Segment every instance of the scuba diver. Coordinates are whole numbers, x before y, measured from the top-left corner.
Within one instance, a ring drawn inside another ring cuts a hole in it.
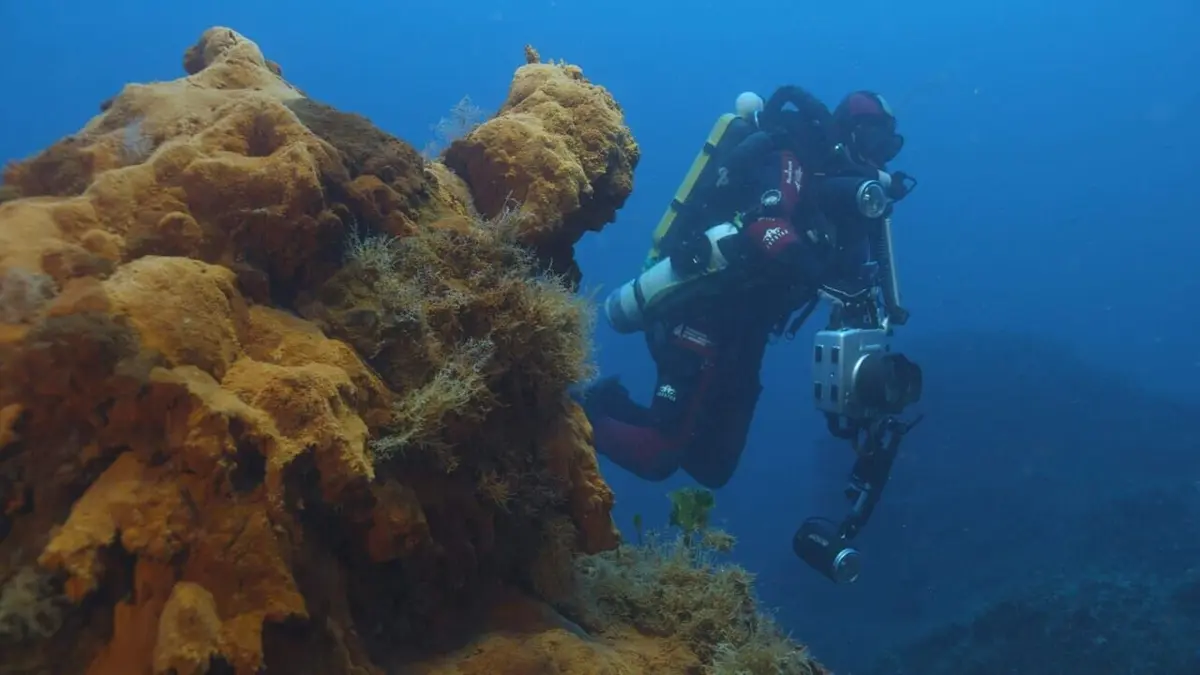
[[[857,578],[857,552],[846,544],[869,516],[891,466],[900,437],[913,425],[895,417],[921,396],[920,366],[889,349],[893,326],[907,322],[907,313],[900,304],[891,239],[891,211],[917,184],[910,175],[886,170],[904,145],[893,112],[881,95],[864,90],[847,95],[833,112],[800,87],[783,86],[765,102],[750,91],[738,97],[735,112],[721,116],[659,224],[642,274],[614,291],[604,303],[606,319],[619,333],[643,332],[658,372],[650,406],[636,404],[616,377],[601,379],[583,394],[583,405],[593,427],[595,450],[645,480],[662,481],[681,468],[699,483],[715,490],[728,482],[740,460],[761,390],[760,369],[766,346],[773,336],[792,338],[823,298],[832,303],[828,326],[817,334],[812,358],[814,402],[835,435],[852,441],[859,458],[852,476],[854,512],[835,533],[821,519],[809,519],[794,540],[797,554],[838,582]],[[815,538],[826,545],[810,559],[800,550]]]

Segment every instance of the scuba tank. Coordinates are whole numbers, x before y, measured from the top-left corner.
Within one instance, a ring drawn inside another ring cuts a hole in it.
[[[627,334],[644,329],[654,315],[664,313],[680,302],[692,297],[706,286],[702,279],[712,276],[728,267],[729,262],[721,252],[720,241],[739,232],[732,223],[722,223],[707,230],[704,234],[711,252],[706,266],[681,272],[679,262],[673,263],[670,257],[664,258],[639,275],[613,291],[604,302],[604,313],[607,321],[618,333]]]
[[[652,235],[652,244],[644,263],[642,274],[613,291],[604,302],[604,313],[607,321],[618,333],[626,334],[642,330],[647,324],[648,315],[659,314],[711,286],[707,283],[695,283],[698,279],[726,269],[729,263],[721,252],[718,242],[738,232],[738,227],[727,222],[711,227],[701,235],[700,227],[732,217],[737,209],[715,206],[710,200],[718,200],[722,196],[711,191],[712,186],[722,187],[729,170],[712,159],[718,155],[726,156],[743,141],[758,130],[758,118],[764,107],[762,96],[747,90],[736,97],[734,112],[722,114],[714,125]]]

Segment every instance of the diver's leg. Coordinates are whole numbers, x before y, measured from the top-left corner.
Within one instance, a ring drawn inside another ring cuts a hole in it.
[[[613,380],[602,382],[589,393],[585,400],[585,409],[592,424],[596,451],[645,480],[661,481],[674,473],[693,434],[700,411],[697,405],[705,400],[713,370],[716,347],[702,327],[688,323],[656,331],[648,337],[657,367],[657,379],[650,408],[640,406],[629,399],[627,391]]]
[[[682,468],[699,483],[707,488],[716,489],[725,485],[733,475],[745,447],[750,427],[761,391],[760,370],[767,340],[767,331],[743,326],[740,334],[726,338],[720,357],[715,365],[717,372],[709,399],[699,406],[706,411],[696,431],[696,440],[681,459]]]

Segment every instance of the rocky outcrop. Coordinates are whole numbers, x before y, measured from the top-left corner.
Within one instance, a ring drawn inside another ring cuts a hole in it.
[[[581,69],[574,65],[542,63],[534,50],[526,48],[528,63],[517,70],[506,100],[496,115],[450,145],[444,156],[445,163],[466,179],[484,216],[493,217],[512,203],[520,204],[522,240],[550,258],[557,271],[576,281],[580,275],[572,254],[573,246],[586,231],[597,231],[612,220],[633,190],[633,173],[640,159],[640,150],[624,123],[621,107],[605,89],[589,82]]]
[[[610,514],[614,497],[598,472],[588,422],[567,395],[567,386],[588,376],[590,312],[561,277],[539,274],[541,261],[569,261],[580,232],[609,222],[629,191],[638,151],[612,98],[569,66],[527,65],[518,71],[509,104],[441,162],[430,162],[365,119],[305,97],[251,41],[227,28],[212,28],[184,56],[185,78],[127,87],[78,133],[5,170],[0,232],[0,672],[207,673],[555,672],[692,672],[705,653],[677,635],[644,635],[620,617],[583,630],[550,608],[577,605],[582,559],[619,547]],[[515,168],[549,160],[546,154],[502,160],[513,123],[526,143],[562,154],[555,172]],[[455,164],[460,153],[492,159]]]

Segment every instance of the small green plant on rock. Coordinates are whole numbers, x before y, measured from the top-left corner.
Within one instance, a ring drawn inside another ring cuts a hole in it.
[[[715,500],[712,491],[690,487],[670,492],[670,524],[678,533],[641,532],[639,515],[634,522],[643,543],[577,559],[575,592],[560,608],[563,613],[590,631],[601,633],[614,626],[631,626],[644,634],[677,637],[699,658],[703,675],[820,675],[827,672],[809,656],[805,648],[787,638],[770,616],[760,610],[753,588],[754,575],[738,565],[716,562],[718,554],[729,552],[735,544],[734,536],[708,526]]]
[[[715,499],[712,492],[704,488],[686,487],[669,492],[667,496],[671,503],[670,517],[669,522],[672,527],[677,527],[681,530],[685,545],[691,545],[696,537],[708,529],[710,513],[715,504]]]

